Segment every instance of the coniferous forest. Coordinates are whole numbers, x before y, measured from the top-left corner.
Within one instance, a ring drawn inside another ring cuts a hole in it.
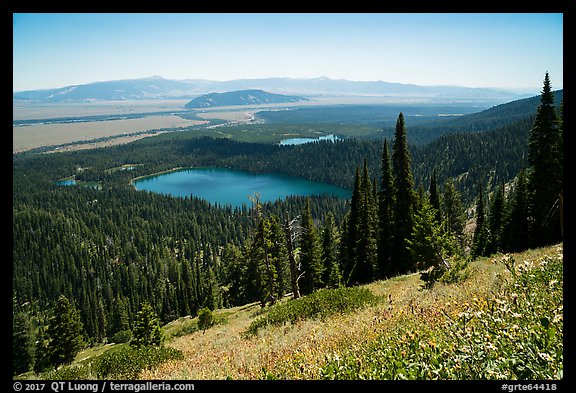
[[[393,133],[382,131],[380,138],[354,139],[289,146],[234,141],[229,139],[194,135],[194,131],[167,133],[127,144],[103,149],[50,154],[18,154],[13,156],[13,306],[14,348],[22,348],[14,361],[14,372],[41,371],[71,361],[70,353],[90,344],[127,340],[139,328],[145,304],[163,323],[207,309],[214,310],[258,301],[263,306],[273,304],[290,292],[295,299],[321,289],[362,284],[426,269],[425,281],[432,285],[445,271],[477,257],[553,244],[562,240],[563,119],[561,102],[555,102],[547,72],[537,110],[505,124],[493,119],[495,127],[473,132],[463,125],[454,132],[444,133],[428,143],[412,144],[410,125],[399,112]],[[350,199],[321,196],[288,198],[274,202],[260,202],[258,195],[250,196],[243,208],[215,205],[194,197],[180,198],[134,190],[131,179],[181,167],[222,167],[257,173],[278,173],[337,185],[353,191]],[[74,176],[77,186],[60,186],[56,181]],[[57,345],[53,338],[64,333],[72,339]],[[139,164],[131,170],[112,170],[127,164]]]

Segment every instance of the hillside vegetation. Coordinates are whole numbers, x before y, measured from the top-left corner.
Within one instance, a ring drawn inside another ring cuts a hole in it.
[[[319,297],[319,292],[295,301],[286,299],[272,307],[262,308],[256,303],[215,311],[217,322],[211,329],[200,331],[197,327],[197,318],[182,318],[163,327],[168,352],[158,352],[154,360],[142,361],[140,372],[129,366],[130,377],[148,379],[563,379],[563,244],[512,254],[498,254],[488,258],[481,258],[469,263],[468,272],[461,281],[446,279],[425,290],[419,273],[401,276],[346,290],[346,296],[354,306],[308,313],[303,305],[307,298]],[[77,356],[80,361],[46,376],[52,378],[98,378],[97,371],[110,366],[112,354],[125,344],[111,346],[104,354],[88,358],[84,352]],[[281,310],[288,316],[291,305],[296,305],[301,317],[272,323],[264,322]],[[337,289],[322,291],[323,302],[329,303],[331,291],[336,304],[343,300]],[[129,357],[117,355],[116,359],[131,361]]]
[[[298,96],[290,96],[266,92],[262,90],[252,89],[254,90],[246,90],[232,91],[221,93],[212,93],[203,95],[192,100],[185,105],[185,108],[202,108],[223,106],[246,105],[253,105],[279,103],[286,103],[304,101],[308,99]]]
[[[228,324],[176,338],[168,344],[183,352],[184,358],[142,373],[140,378],[215,379],[225,378],[242,379],[275,378],[290,379],[561,379],[563,371],[563,249],[561,245],[480,259],[469,264],[470,278],[458,283],[438,283],[431,289],[423,289],[420,274],[405,275],[363,286],[381,299],[378,303],[346,313],[336,313],[330,317],[302,319],[292,323],[270,325],[253,336],[245,335],[251,324],[282,306],[282,304],[261,311],[256,303],[228,311]]]

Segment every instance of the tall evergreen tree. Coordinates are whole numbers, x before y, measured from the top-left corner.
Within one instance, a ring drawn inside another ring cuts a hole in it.
[[[391,258],[393,235],[394,228],[393,223],[394,195],[393,183],[394,184],[387,140],[385,139],[382,153],[381,174],[381,181],[378,200],[378,233],[377,256],[377,274],[379,278],[384,278],[388,276],[392,273],[391,266],[392,263]]]
[[[400,113],[396,123],[395,136],[392,152],[392,167],[394,183],[394,208],[393,212],[394,232],[394,238],[392,252],[393,273],[405,273],[414,269],[414,262],[411,253],[407,249],[408,244],[407,240],[411,240],[413,235],[414,219],[414,206],[415,202],[414,183],[411,166],[411,159],[408,147],[403,113]]]
[[[361,199],[362,195],[360,171],[357,166],[356,170],[350,209],[343,223],[340,255],[344,282],[347,286],[356,261],[357,246],[358,242],[358,230],[360,218]]]
[[[462,249],[464,245],[464,233],[463,233],[466,222],[466,218],[463,206],[462,205],[460,194],[457,189],[452,178],[448,178],[444,184],[443,190],[444,220],[446,232],[454,239]]]
[[[78,311],[65,296],[61,295],[58,299],[54,310],[54,314],[49,323],[47,333],[49,340],[50,364],[56,367],[63,364],[70,364],[83,346],[83,325],[80,319],[80,315]]]
[[[129,330],[130,326],[128,313],[125,301],[119,296],[115,296],[112,306],[112,315],[110,323],[110,327],[108,331],[109,338],[112,338],[116,333],[121,332],[125,332]]]
[[[286,247],[284,230],[283,229],[279,217],[275,215],[271,215],[269,218],[270,224],[270,251],[271,261],[274,271],[276,274],[276,282],[274,288],[274,295],[276,299],[281,299],[290,287],[290,274],[288,262],[288,255]]]
[[[49,342],[49,338],[46,332],[47,328],[45,326],[41,325],[38,330],[36,336],[36,342],[34,347],[34,351],[35,357],[33,370],[38,374],[47,370],[51,367],[50,351]]]
[[[13,344],[12,357],[13,373],[14,375],[23,373],[30,370],[34,362],[34,335],[32,330],[32,326],[29,315],[23,312],[17,312],[13,318],[13,327],[12,331],[13,335]]]
[[[434,208],[436,212],[435,217],[437,222],[440,223],[442,222],[442,213],[440,200],[440,196],[438,190],[436,169],[434,169],[430,180],[429,191],[430,196],[429,197],[430,204]]]
[[[528,248],[530,243],[529,241],[528,194],[526,174],[523,168],[517,176],[512,196],[510,198],[510,206],[508,210],[508,215],[505,219],[504,226],[502,233],[502,246],[505,251],[512,252],[516,252],[524,250]]]
[[[275,282],[275,272],[271,272],[270,256],[268,251],[269,247],[269,226],[267,220],[261,219],[259,221],[257,230],[255,235],[251,253],[252,259],[251,263],[255,265],[256,281],[254,284],[258,299],[263,308],[267,302],[273,303],[275,301],[273,298],[273,289]]]
[[[561,240],[559,209],[559,196],[562,190],[562,169],[561,134],[548,72],[546,72],[541,97],[541,101],[529,137],[529,151],[528,158],[530,166],[529,181],[529,189],[531,193],[530,208],[533,221],[531,238],[534,242],[532,246],[541,246]]]
[[[331,288],[335,288],[340,286],[342,280],[336,253],[338,245],[335,221],[333,212],[329,212],[324,223],[322,234],[322,261],[324,268],[324,275],[323,280],[327,287]]]
[[[141,306],[140,311],[137,313],[135,323],[134,321],[133,338],[130,344],[135,347],[158,346],[162,344],[163,336],[159,319],[156,313],[152,307],[148,302],[144,302]]]
[[[366,283],[373,280],[377,256],[377,207],[374,198],[373,187],[370,178],[366,159],[364,159],[363,172],[360,189],[361,190],[360,199],[358,229],[358,236],[354,266],[348,279],[349,283]]]
[[[313,221],[310,209],[310,201],[307,197],[304,211],[302,215],[302,233],[300,241],[300,262],[303,275],[300,281],[300,290],[302,295],[309,294],[318,289],[322,288],[323,284],[322,278],[323,276],[323,268],[321,258],[321,246],[318,231]]]
[[[480,182],[478,185],[478,195],[476,207],[476,225],[473,237],[473,243],[471,249],[471,253],[472,257],[477,257],[485,255],[488,239],[488,230],[486,218],[484,198],[484,192],[483,187]]]
[[[501,251],[502,245],[502,231],[505,214],[505,209],[506,205],[504,191],[504,186],[503,184],[494,191],[490,206],[488,227],[489,231],[489,239],[486,248],[485,254],[488,255]]]
[[[223,279],[224,288],[225,304],[228,307],[244,304],[248,302],[245,296],[245,287],[244,280],[246,276],[246,265],[245,261],[242,257],[241,250],[236,246],[232,244],[228,244],[225,248],[222,257],[222,263],[226,267]]]
[[[220,289],[216,275],[213,267],[209,266],[203,274],[204,278],[203,299],[202,306],[213,310],[221,308],[222,304],[222,299]]]
[[[442,224],[435,219],[435,209],[431,204],[428,197],[424,196],[421,201],[420,208],[416,212],[412,238],[407,241],[408,250],[412,253],[418,270],[423,270],[432,267],[441,267],[446,254],[451,253],[452,249],[452,241],[448,233],[442,228]]]
[[[98,327],[98,336],[96,337],[99,342],[103,342],[105,337],[107,336],[108,323],[107,320],[102,299],[100,297],[97,301],[96,310],[97,314],[96,316]]]

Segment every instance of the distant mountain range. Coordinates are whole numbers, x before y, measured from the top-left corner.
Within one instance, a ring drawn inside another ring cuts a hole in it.
[[[185,105],[186,108],[204,108],[224,106],[251,105],[278,103],[286,103],[304,101],[308,100],[307,98],[299,96],[291,96],[266,92],[262,90],[253,89],[251,90],[243,90],[220,93],[212,93],[200,96],[192,100]]]
[[[323,77],[305,79],[287,78],[244,79],[225,81],[214,81],[197,79],[183,80],[171,80],[156,76],[148,78],[97,82],[52,89],[34,90],[13,93],[13,100],[22,100],[43,103],[83,102],[117,100],[172,99],[192,99],[208,93],[220,93],[240,90],[255,89],[281,94],[291,94],[311,96],[330,95],[354,95],[425,99],[431,101],[467,101],[488,100],[504,102],[527,97],[534,94],[520,95],[506,90],[483,88],[474,88],[454,86],[425,86],[377,81],[363,81],[337,80]]]

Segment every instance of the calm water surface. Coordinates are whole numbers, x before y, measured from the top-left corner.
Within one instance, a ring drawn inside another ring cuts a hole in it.
[[[279,144],[282,145],[297,145],[309,143],[324,140],[332,141],[333,142],[342,139],[337,136],[333,134],[328,134],[330,135],[323,136],[316,138],[291,138],[282,140]]]
[[[132,183],[137,190],[145,190],[175,196],[195,196],[206,200],[212,203],[217,203],[234,207],[241,207],[243,203],[251,207],[251,202],[247,197],[257,192],[261,194],[260,202],[274,201],[290,195],[308,196],[313,195],[332,195],[343,198],[351,197],[351,191],[328,184],[276,174],[256,174],[221,168],[188,168],[136,180]]]

